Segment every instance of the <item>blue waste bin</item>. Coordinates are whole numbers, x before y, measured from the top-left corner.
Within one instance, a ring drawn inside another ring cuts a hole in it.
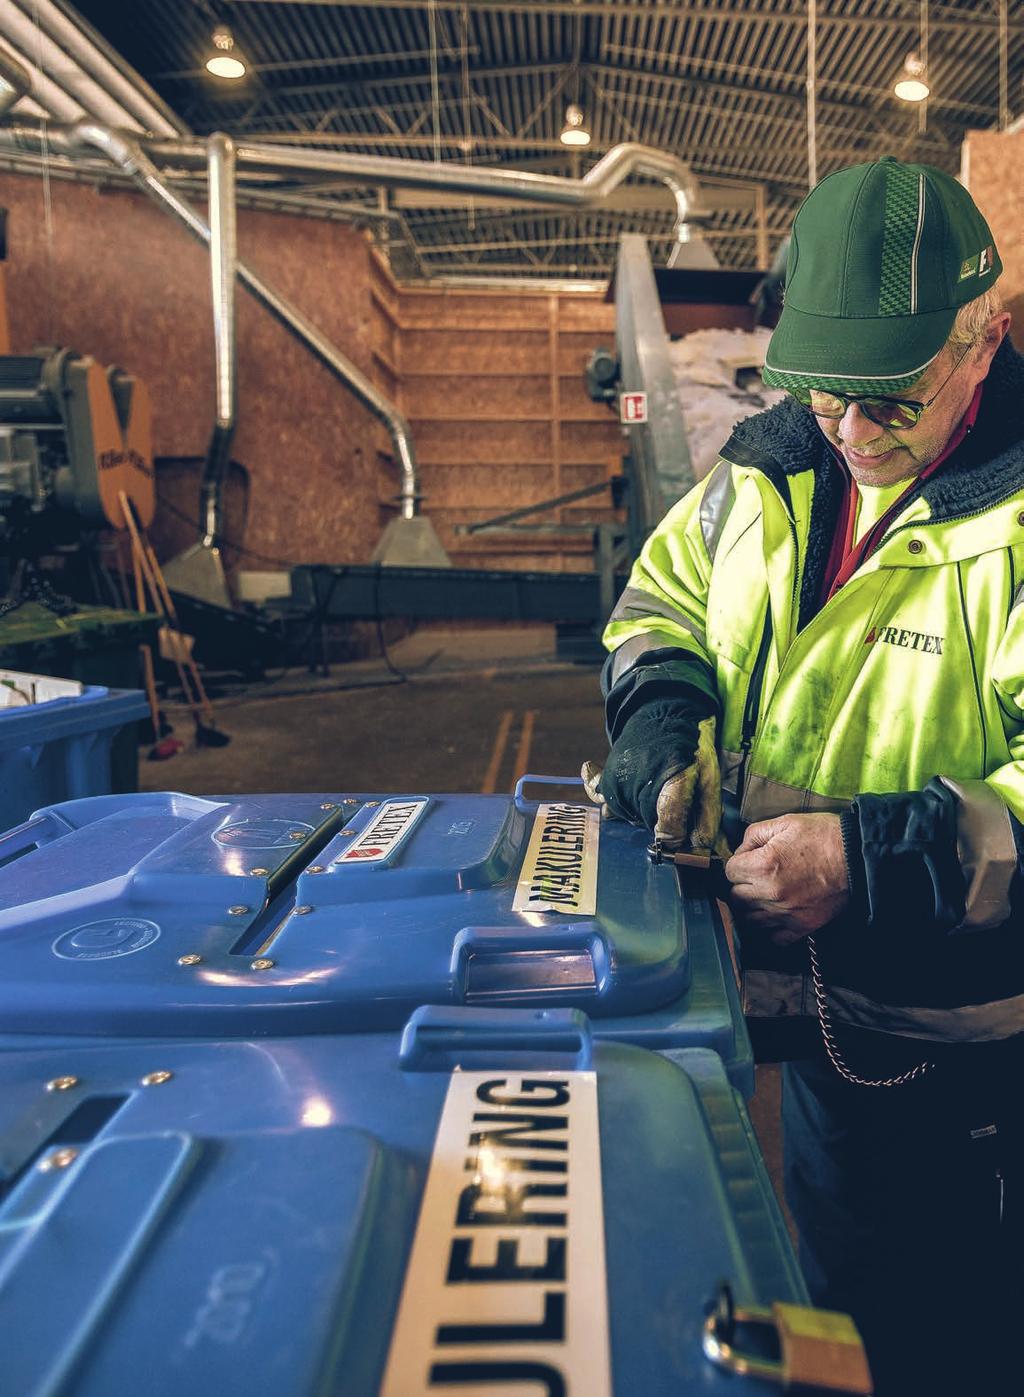
[[[0,936],[6,951],[0,985],[0,1024],[5,1035],[201,1037],[383,1031],[398,1028],[420,1004],[577,1006],[592,1018],[599,1037],[668,1051],[697,1045],[718,1051],[736,1085],[749,1095],[753,1087],[752,1054],[714,901],[694,881],[680,889],[675,867],[650,862],[645,832],[601,817],[589,803],[533,801],[521,786],[514,797],[453,795],[365,796],[279,795],[211,800],[167,793],[101,798],[55,806],[0,839]]]
[[[149,713],[145,696],[141,691],[109,689],[99,685],[88,685],[81,694],[23,707],[0,709],[0,828],[5,829],[26,819],[34,810],[57,802],[108,793],[111,789],[111,745],[118,732],[127,724],[143,718]]]
[[[807,1303],[805,1291],[743,1107],[714,1052],[681,1051],[675,1062],[633,1046],[597,1040],[579,1010],[455,1008],[417,1010],[402,1033],[209,1042],[121,1042],[8,1052],[0,1060],[0,1392],[34,1397],[57,1391],[69,1397],[244,1397],[411,1396],[442,1391],[504,1391],[517,1380],[537,1392],[627,1397],[665,1393],[736,1397],[737,1380],[718,1371],[701,1355],[704,1308],[720,1280],[731,1282],[738,1304]],[[758,1378],[739,1383],[746,1394],[778,1391]]]

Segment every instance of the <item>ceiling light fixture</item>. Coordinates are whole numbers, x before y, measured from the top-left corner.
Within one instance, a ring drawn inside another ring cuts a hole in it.
[[[901,100],[912,103],[924,102],[930,94],[925,64],[917,53],[912,53],[907,56],[902,71],[894,87],[894,93]]]
[[[583,147],[589,145],[591,141],[591,134],[586,125],[583,110],[575,102],[567,107],[564,125],[560,135],[560,142],[567,146]]]
[[[219,25],[212,33],[212,50],[205,63],[206,70],[216,77],[224,79],[235,80],[244,76],[246,72],[246,65],[235,49],[235,43],[231,31],[227,26]]]

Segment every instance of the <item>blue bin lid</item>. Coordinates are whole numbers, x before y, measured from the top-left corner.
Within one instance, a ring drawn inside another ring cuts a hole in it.
[[[436,1391],[484,1391],[511,1363],[542,1392],[732,1394],[736,1382],[707,1364],[700,1347],[704,1306],[721,1279],[731,1281],[738,1303],[806,1302],[804,1288],[743,1111],[715,1053],[688,1049],[674,1063],[637,1047],[593,1041],[586,1016],[571,1010],[431,1009],[417,1011],[404,1033],[261,1041],[125,1043],[6,1053],[0,1064],[0,1333],[18,1338],[0,1345],[0,1391],[24,1397],[133,1397],[138,1392],[199,1397],[302,1397],[316,1393],[410,1397]],[[744,1392],[776,1391],[747,1381]]]
[[[0,840],[0,942],[4,948],[0,1017],[6,1031],[67,1034],[248,1035],[263,1032],[331,1032],[396,1027],[421,1003],[573,1003],[598,1016],[646,1013],[683,995],[691,974],[686,922],[674,869],[650,863],[644,831],[601,819],[595,806],[487,796],[448,795],[334,799],[318,795],[276,795],[215,801],[167,794],[92,798],[57,806]]]
[[[708,907],[681,899],[674,867],[651,863],[644,831],[601,818],[591,804],[530,801],[517,797],[453,795],[363,798],[289,794],[213,801],[172,794],[100,797],[56,806],[0,840],[0,943],[4,948],[0,1021],[11,1034],[197,1036],[376,1030],[399,1026],[418,1004],[558,1004],[582,1007],[609,1031],[629,1038],[637,1020],[659,1025],[657,1046],[719,1045],[715,1035],[743,1020],[725,992],[721,956],[708,923],[699,949],[690,945],[689,928]],[[702,979],[712,990],[686,1005],[695,956],[713,962]]]

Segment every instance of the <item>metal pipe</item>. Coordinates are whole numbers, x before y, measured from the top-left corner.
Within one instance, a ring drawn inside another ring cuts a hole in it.
[[[578,208],[598,208],[630,175],[639,174],[661,180],[672,192],[676,205],[676,236],[685,243],[690,237],[688,220],[702,215],[699,186],[689,166],[675,155],[636,143],[622,143],[612,148],[580,179],[480,166],[365,155],[349,152],[236,142],[238,169],[250,168],[281,173],[317,173],[347,176],[368,184],[457,191]],[[154,178],[159,164],[171,164],[177,168],[206,167],[206,148],[201,141],[139,138],[136,142],[138,153],[147,155]]]
[[[222,528],[223,484],[236,425],[237,378],[236,324],[237,228],[236,219],[234,142],[222,133],[215,133],[208,139],[208,150],[211,288],[214,331],[216,395],[215,421],[203,471],[199,514],[204,523],[203,547],[218,547]]]
[[[700,213],[699,187],[690,167],[673,154],[635,143],[622,143],[612,148],[580,179],[488,167],[367,155],[345,151],[303,148],[241,141],[236,148],[240,168],[345,175],[370,184],[460,191],[480,195],[493,195],[577,208],[597,208],[630,174],[641,174],[662,180],[672,192],[676,203],[678,227],[684,226],[688,218]],[[200,142],[143,139],[140,144],[154,161],[191,167],[206,158]]]
[[[76,68],[58,44],[44,32],[10,0],[0,0],[0,30],[6,42],[53,85],[62,90],[78,106],[73,119],[84,113],[99,121],[117,125],[123,123],[130,113],[82,68]],[[50,105],[39,89],[34,91],[46,107]],[[56,111],[62,115],[68,110],[65,104],[59,104]]]
[[[0,115],[6,113],[19,99],[27,94],[31,86],[31,78],[24,66],[8,53],[0,49]]]
[[[24,16],[53,40],[73,62],[86,73],[121,106],[124,114],[138,125],[140,130],[166,135],[183,134],[188,130],[143,80],[128,67],[102,36],[77,14],[69,14],[60,0],[13,0]]]
[[[400,510],[402,518],[414,518],[418,511],[419,485],[411,433],[407,421],[366,376],[297,308],[262,281],[246,263],[237,261],[237,276],[258,301],[314,354],[389,430],[401,475]],[[71,147],[91,146],[104,152],[112,162],[129,172],[143,190],[175,216],[203,243],[210,245],[211,229],[195,208],[171,189],[161,178],[155,166],[133,138],[94,122],[85,121],[75,124],[66,135]]]

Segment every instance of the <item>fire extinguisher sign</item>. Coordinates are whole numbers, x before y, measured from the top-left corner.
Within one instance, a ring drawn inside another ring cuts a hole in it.
[[[624,425],[629,425],[647,422],[648,416],[647,393],[640,391],[621,393],[620,398],[620,422]]]

